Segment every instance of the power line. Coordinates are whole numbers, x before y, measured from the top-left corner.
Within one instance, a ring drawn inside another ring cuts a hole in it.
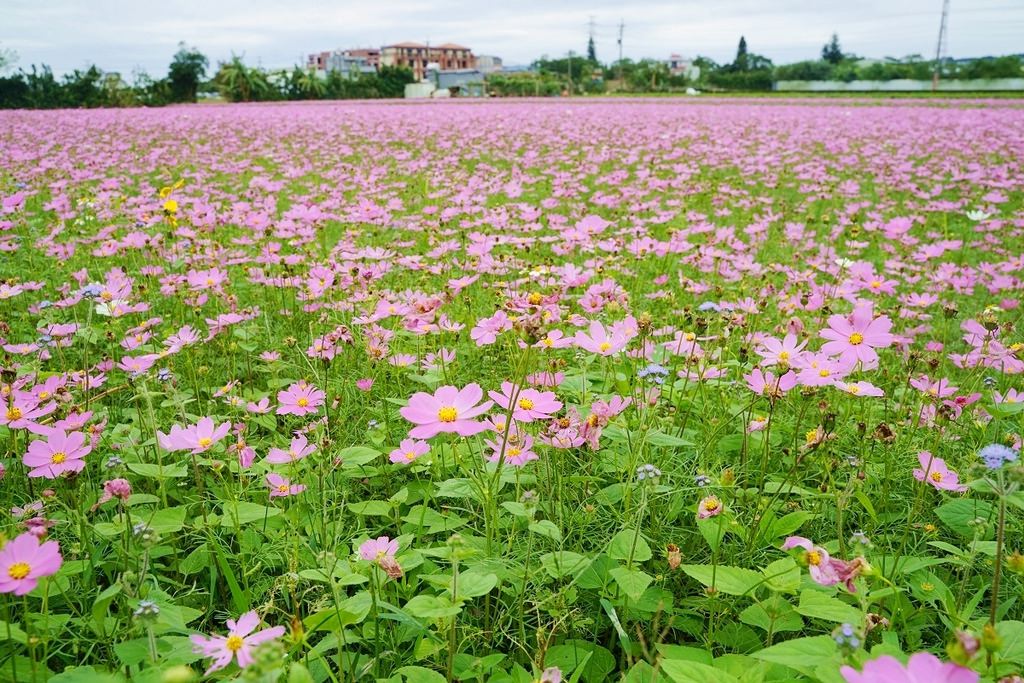
[[[946,48],[947,36],[947,25],[950,0],[943,0],[942,12],[936,50],[936,55],[932,81],[932,92],[936,91],[940,75],[941,61],[943,59]]]

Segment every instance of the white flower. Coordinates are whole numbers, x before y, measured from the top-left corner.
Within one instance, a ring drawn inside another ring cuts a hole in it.
[[[108,302],[101,302],[96,305],[96,314],[104,316],[111,316],[116,317],[124,314],[125,310],[129,304],[128,301],[120,299],[114,299]]]
[[[849,259],[840,257],[840,258],[835,259],[834,263],[842,270],[844,270],[848,268],[854,264],[854,261]]]
[[[979,222],[991,218],[993,214],[978,210],[973,210],[966,213],[966,217],[973,221]]]

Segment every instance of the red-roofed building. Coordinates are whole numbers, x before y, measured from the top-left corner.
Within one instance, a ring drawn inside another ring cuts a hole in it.
[[[437,64],[441,71],[476,68],[476,59],[470,48],[452,43],[446,43],[438,45],[429,45],[413,42],[404,42],[381,47],[380,64],[384,66],[399,66],[411,68],[417,80],[422,80],[426,74],[428,64]]]

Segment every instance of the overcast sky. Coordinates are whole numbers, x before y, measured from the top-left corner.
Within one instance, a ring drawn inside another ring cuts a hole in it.
[[[666,57],[674,51],[685,56],[706,55],[720,62],[731,61],[740,35],[745,35],[750,50],[781,63],[817,57],[824,42],[836,30],[844,50],[867,56],[934,55],[943,0],[654,0],[633,2],[605,0],[407,1],[295,0],[284,2],[261,0],[0,0],[0,47],[17,51],[19,67],[47,63],[59,74],[93,63],[126,76],[141,68],[153,76],[163,76],[179,41],[194,45],[210,57],[212,66],[236,53],[267,68],[292,65],[309,52],[340,47],[373,46],[408,40],[436,43],[455,42],[469,46],[478,54],[497,54],[508,64],[525,64],[542,55],[563,55],[569,50],[585,53],[590,20],[593,16],[597,55],[603,62],[616,59],[618,26],[624,20],[623,52],[627,58]],[[955,57],[1024,52],[1024,0],[951,0],[947,53]]]

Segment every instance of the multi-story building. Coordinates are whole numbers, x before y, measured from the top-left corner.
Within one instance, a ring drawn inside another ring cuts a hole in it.
[[[398,66],[411,68],[417,80],[422,80],[425,76],[429,64],[437,64],[440,70],[472,69],[476,68],[476,59],[470,48],[450,43],[435,46],[412,42],[405,42],[381,47],[380,66]]]
[[[307,55],[307,69],[323,72],[334,70],[343,72],[343,74],[356,73],[371,73],[379,70],[381,49],[373,48],[358,48],[342,50],[324,51]]]
[[[669,71],[672,76],[683,76],[687,79],[693,81],[698,80],[700,76],[700,67],[696,66],[691,59],[683,58],[681,55],[673,53],[664,63],[668,67]]]
[[[344,50],[344,54],[351,57],[361,57],[366,60],[366,64],[375,70],[379,70],[381,57],[381,48],[356,48]]]

